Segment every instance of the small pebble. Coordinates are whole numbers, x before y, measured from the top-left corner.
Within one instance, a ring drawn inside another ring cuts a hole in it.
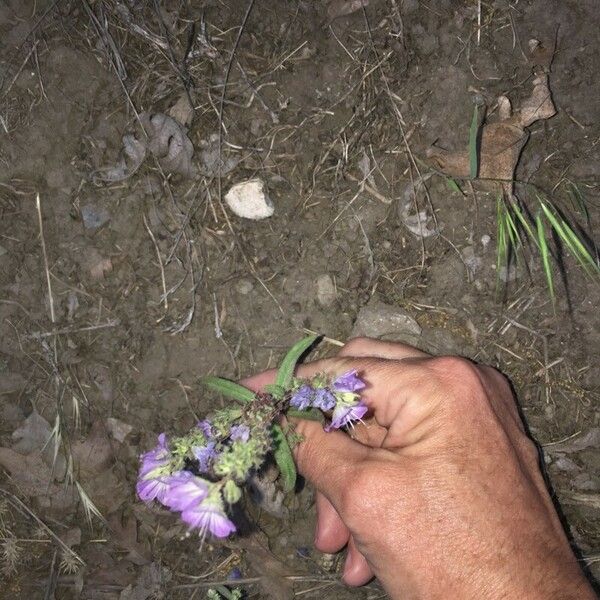
[[[88,204],[81,207],[81,213],[83,222],[86,229],[97,229],[101,227],[110,220],[110,213],[105,208],[96,206],[91,204]]]
[[[324,307],[328,307],[332,305],[336,298],[336,291],[334,283],[329,274],[324,274],[319,276],[316,283],[317,291],[317,301]]]
[[[233,185],[225,195],[225,201],[229,207],[237,216],[248,219],[255,220],[261,220],[272,216],[274,212],[274,205],[266,193],[263,181],[259,179],[253,179]]]
[[[254,287],[251,281],[247,279],[241,279],[237,284],[236,288],[239,294],[244,295],[248,295],[253,291]]]

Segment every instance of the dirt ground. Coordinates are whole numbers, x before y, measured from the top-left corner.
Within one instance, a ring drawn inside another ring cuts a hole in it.
[[[427,161],[428,148],[466,148],[475,100],[486,103],[490,123],[498,117],[498,95],[507,95],[516,108],[531,94],[533,39],[538,40],[557,115],[533,124],[517,168],[515,193],[530,208],[542,193],[586,230],[590,249],[600,213],[600,105],[596,89],[600,34],[597,0],[372,0],[362,9],[359,2],[191,0],[1,0],[0,5],[0,587],[1,598],[91,599],[204,598],[211,584],[237,576],[247,598],[384,598],[377,582],[353,591],[339,583],[339,557],[323,556],[312,548],[313,496],[308,486],[276,508],[244,503],[256,528],[247,538],[201,544],[173,516],[135,500],[137,456],[154,445],[158,432],[183,432],[221,401],[199,390],[197,377],[213,373],[234,379],[276,365],[288,346],[311,330],[327,336],[317,353],[332,354],[349,336],[364,334],[407,341],[431,352],[460,354],[498,367],[511,378],[532,434],[543,448],[549,479],[582,562],[592,575],[600,575],[600,327],[598,278],[586,276],[568,252],[555,251],[562,266],[553,266],[557,300],[554,310],[540,259],[534,247],[509,268],[496,263],[498,185],[456,179],[460,191]],[[241,219],[223,201],[230,186],[257,177],[265,183],[275,214],[262,220]],[[156,148],[141,146],[140,122],[165,114],[172,116]]]

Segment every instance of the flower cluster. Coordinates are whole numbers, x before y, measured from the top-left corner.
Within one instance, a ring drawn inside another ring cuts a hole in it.
[[[318,376],[309,381],[293,379],[291,386],[282,395],[258,394],[243,408],[226,408],[216,411],[211,418],[200,421],[187,435],[167,440],[165,433],[159,434],[157,446],[141,456],[136,490],[140,499],[147,503],[156,501],[172,511],[180,513],[180,517],[190,528],[199,530],[202,537],[208,532],[218,537],[226,537],[237,529],[227,515],[226,507],[239,501],[242,494],[240,486],[266,462],[268,454],[274,450],[273,426],[289,407],[298,410],[318,409],[332,418],[324,430],[339,429],[362,418],[367,410],[358,394],[366,386],[354,370],[330,380],[324,376]]]
[[[239,486],[246,479],[251,470],[261,466],[270,447],[270,439],[266,428],[255,418],[254,429],[243,423],[234,422],[240,417],[240,411],[225,410],[217,413],[214,420],[202,420],[187,436],[175,438],[169,444],[164,433],[159,436],[157,447],[142,455],[136,490],[140,499],[146,502],[157,501],[170,510],[181,513],[181,519],[193,529],[198,529],[203,536],[207,531],[218,537],[225,537],[236,530],[235,526],[227,516],[224,504],[236,503],[242,495]]]
[[[316,377],[309,383],[296,379],[290,402],[290,406],[300,411],[315,408],[325,412],[332,411],[330,424],[325,427],[326,431],[342,428],[363,417],[368,409],[361,400],[358,392],[365,388],[365,384],[358,376],[356,370],[351,370],[339,376],[330,383],[322,377]]]

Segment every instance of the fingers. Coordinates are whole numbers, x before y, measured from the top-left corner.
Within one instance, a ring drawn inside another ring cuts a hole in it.
[[[347,494],[348,482],[353,480],[356,471],[368,457],[371,449],[353,440],[345,433],[337,431],[325,432],[319,422],[303,420],[298,420],[294,429],[299,435],[301,440],[294,448],[294,454],[299,472],[327,497],[334,506],[342,506],[342,498]]]
[[[349,531],[343,522],[338,513],[329,500],[322,493],[316,492],[316,500],[317,522],[315,534],[315,547],[322,552],[329,553],[335,553],[342,549],[348,542],[350,535]]]
[[[343,579],[346,584],[352,586],[361,586],[367,583],[374,575],[364,556],[360,553],[355,544],[354,539],[350,537],[348,544],[347,554],[344,567],[343,575]]]
[[[349,340],[342,348],[338,354],[341,357],[365,357],[382,358],[394,360],[402,360],[406,358],[423,357],[430,355],[412,346],[406,344],[395,342],[390,342],[364,337],[358,337]]]

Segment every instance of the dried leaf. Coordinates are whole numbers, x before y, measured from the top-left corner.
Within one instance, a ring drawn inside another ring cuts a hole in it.
[[[256,532],[251,535],[239,538],[236,542],[237,545],[242,547],[246,552],[246,558],[252,569],[260,578],[260,583],[263,593],[262,597],[274,600],[291,600],[294,596],[293,587],[291,582],[287,577],[291,574],[287,566],[273,555],[269,549],[266,537],[262,534]]]
[[[54,478],[58,480],[63,480],[66,470],[66,461],[63,452],[59,449],[55,462],[55,451],[54,440],[51,439],[52,428],[46,419],[34,410],[23,422],[20,427],[13,432],[12,437],[16,442],[11,448],[23,455],[29,455],[34,454],[39,456],[50,469],[54,468]]]
[[[96,183],[106,182],[111,183],[125,180],[132,176],[139,168],[145,159],[147,151],[147,145],[144,140],[139,140],[132,134],[125,134],[122,139],[123,145],[119,159],[114,166],[97,170],[92,175],[92,180]]]
[[[525,128],[538,120],[550,118],[556,112],[548,85],[547,74],[538,74],[533,82],[533,89],[530,97],[524,101],[520,110],[511,115],[510,101],[504,95],[498,99],[500,122],[486,124],[482,127],[479,154],[479,179],[500,181],[508,197],[512,197],[514,173],[522,150],[528,139],[529,135]],[[470,162],[469,149],[454,152],[450,152],[437,148],[430,148],[426,154],[435,168],[452,177],[470,178]]]
[[[147,135],[147,148],[157,159],[161,167],[168,173],[177,173],[190,178],[196,173],[196,169],[192,162],[194,148],[184,127],[173,118],[161,113],[146,113],[140,115],[141,122]]]
[[[114,453],[113,442],[109,439],[106,427],[102,420],[97,420],[94,423],[86,439],[74,443],[71,450],[77,473],[84,479],[98,475],[108,469],[112,464],[114,457]]]
[[[150,561],[150,553],[148,548],[143,544],[138,542],[137,535],[137,521],[134,516],[130,516],[126,517],[120,514],[112,514],[108,520],[109,526],[112,533],[111,541],[115,543],[121,549],[128,551],[127,560],[137,565],[147,565]]]

